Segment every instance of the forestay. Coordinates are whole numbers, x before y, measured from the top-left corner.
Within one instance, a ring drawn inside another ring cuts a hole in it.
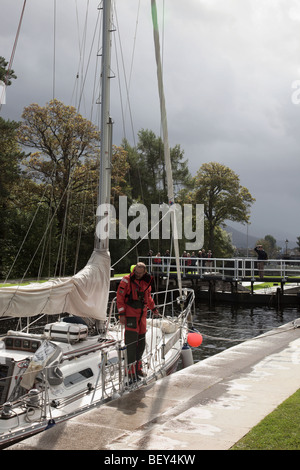
[[[105,250],[94,250],[86,266],[74,276],[66,278],[50,280],[40,284],[36,283],[26,286],[20,286],[4,287],[0,289],[0,315],[14,317],[28,317],[43,314],[51,315],[65,312],[83,317],[87,317],[99,320],[105,320],[110,283],[110,254]]]

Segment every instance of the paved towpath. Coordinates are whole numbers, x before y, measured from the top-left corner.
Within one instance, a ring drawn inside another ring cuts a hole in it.
[[[300,388],[300,319],[294,324],[290,323],[261,336],[238,345],[136,391],[121,397],[108,404],[61,424],[55,426],[39,435],[32,437],[5,450],[24,450],[31,449],[54,450],[105,450],[115,455],[124,450],[136,456],[135,451],[158,450],[170,454],[172,450],[185,453],[195,450],[228,450],[253,427],[285,400]]]

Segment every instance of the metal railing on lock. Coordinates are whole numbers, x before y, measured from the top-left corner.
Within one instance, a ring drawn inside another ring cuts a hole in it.
[[[207,258],[179,257],[181,273],[182,277],[199,277],[200,279],[212,275],[220,277],[225,280],[227,279],[242,280],[257,280],[259,273],[257,264],[258,262],[257,258]],[[295,282],[300,279],[300,260],[271,259],[264,262],[264,277],[275,278],[279,278],[285,282],[288,278],[291,282],[295,277]],[[159,260],[154,257],[144,257],[140,256],[138,260],[145,263],[149,272],[163,276],[176,276],[177,272],[175,257],[160,257]]]

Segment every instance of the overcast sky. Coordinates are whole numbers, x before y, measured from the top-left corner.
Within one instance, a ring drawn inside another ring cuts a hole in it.
[[[160,40],[163,44],[164,81],[168,118],[170,145],[181,145],[193,176],[203,163],[213,161],[226,165],[239,175],[241,184],[247,187],[256,201],[252,207],[249,234],[259,237],[271,234],[278,240],[295,240],[300,234],[299,210],[300,188],[300,0],[157,0],[160,16],[164,5],[164,33]],[[7,91],[6,104],[1,107],[0,115],[6,119],[20,120],[23,108],[34,102],[42,106],[54,96],[68,105],[76,105],[85,117],[96,121],[99,106],[95,105],[99,91],[93,77],[97,75],[96,54],[98,47],[98,32],[94,34],[100,0],[27,0],[23,21],[12,67],[18,77]],[[129,87],[130,107],[126,104],[126,94],[123,86],[123,114],[126,120],[125,135],[132,144],[137,133],[141,128],[150,129],[160,136],[160,120],[152,30],[150,0],[116,0],[115,37],[118,53],[113,52],[113,72],[116,76],[112,86],[112,116],[115,123],[114,143],[118,145],[125,134],[120,105],[119,75],[123,75],[123,60]],[[10,59],[16,35],[24,0],[0,0],[0,56]],[[234,227],[246,232],[245,226],[235,224]],[[84,35],[86,17],[88,21],[88,34]],[[56,4],[56,20],[54,29],[54,8]],[[84,82],[85,86],[82,96],[79,91]],[[120,52],[119,37],[122,43],[122,59]]]

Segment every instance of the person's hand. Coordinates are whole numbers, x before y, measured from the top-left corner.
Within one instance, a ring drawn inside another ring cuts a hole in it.
[[[120,324],[123,325],[125,325],[125,315],[119,315]]]
[[[153,317],[159,317],[159,313],[156,307],[154,310],[152,310]]]

